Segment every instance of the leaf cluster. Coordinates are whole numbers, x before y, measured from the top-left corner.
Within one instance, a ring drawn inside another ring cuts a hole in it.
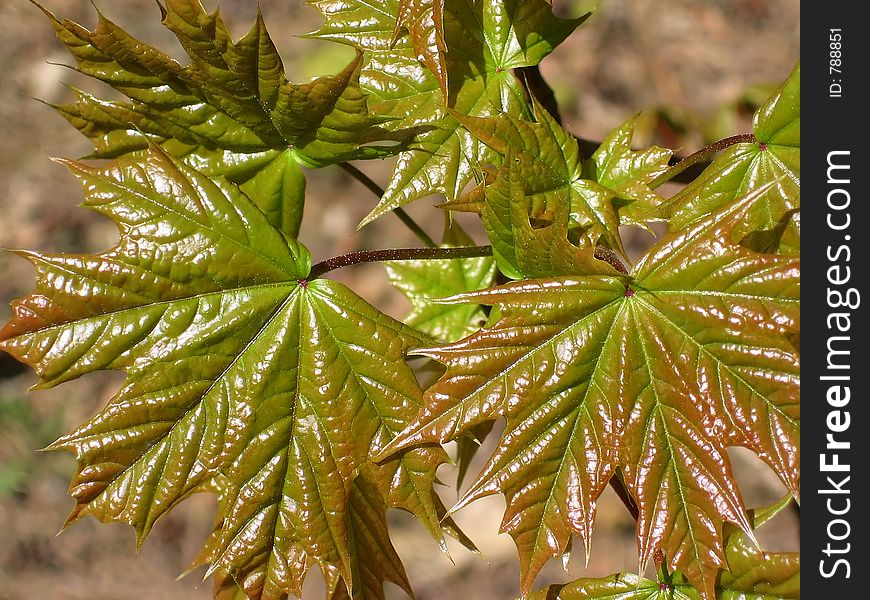
[[[724,149],[695,180],[667,198],[659,187],[682,169],[667,148],[633,149],[634,117],[613,130],[588,157],[528,83],[527,74],[590,16],[561,19],[546,0],[313,0],[325,23],[309,36],[352,46],[357,55],[341,73],[290,83],[261,15],[244,37],[234,41],[218,12],[208,14],[197,0],[164,0],[161,18],[188,55],[185,65],[131,36],[101,14],[93,31],[42,9],[80,72],[106,83],[127,99],[109,101],[74,89],[74,102],[53,106],[95,146],[88,162],[60,160],[82,184],[86,207],[115,221],[121,236],[115,248],[94,255],[19,253],[36,268],[36,289],[13,304],[13,319],[0,330],[0,348],[33,367],[45,388],[106,368],[127,373],[121,389],[99,413],[49,446],[74,452],[78,467],[69,490],[76,503],[66,525],[86,516],[132,524],[140,545],[160,517],[195,492],[214,493],[220,504],[215,526],[196,561],[215,575],[215,597],[273,599],[301,595],[303,579],[315,565],[324,576],[330,598],[383,598],[387,580],[413,595],[410,581],[390,539],[386,509],[399,508],[419,519],[446,553],[448,536],[475,549],[449,515],[490,493],[507,498],[501,530],[513,536],[520,557],[520,591],[525,598],[798,598],[798,556],[761,553],[752,531],[799,494],[800,66],[754,115],[752,135]],[[362,260],[318,263],[298,239],[304,209],[305,170],[394,156],[395,167],[377,202],[361,226],[412,201],[440,193],[446,224],[441,245],[423,252],[390,251],[389,280],[414,306],[401,321],[385,314],[327,275],[329,268]],[[659,581],[625,573],[534,591],[535,578],[548,559],[567,555],[575,535],[591,553],[597,500],[608,485],[618,489],[635,520],[641,570],[654,560]],[[749,448],[770,466],[789,493],[782,503],[761,514],[746,508],[725,450],[733,445]],[[486,463],[450,511],[435,490],[438,466],[451,461],[443,445],[457,442],[458,488],[478,447],[500,418],[506,422]],[[669,229],[633,264],[628,263],[622,228],[648,226],[663,220]],[[458,211],[477,214],[491,245],[478,247],[453,217]],[[433,385],[421,386],[425,370],[439,374]]]

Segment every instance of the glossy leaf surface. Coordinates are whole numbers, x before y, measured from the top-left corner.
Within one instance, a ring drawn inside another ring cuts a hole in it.
[[[481,306],[469,305],[442,305],[431,300],[483,288],[493,285],[495,273],[494,259],[488,257],[456,260],[425,260],[397,261],[385,264],[391,283],[406,295],[412,303],[413,309],[403,320],[408,325],[436,339],[444,341],[455,341],[479,329],[487,318]],[[441,247],[471,246],[475,243],[455,221],[446,228]]]
[[[760,552],[744,533],[727,526],[730,532],[727,536],[725,547],[726,565],[717,577],[715,592],[717,600],[800,600],[800,555],[796,552]],[[533,593],[530,600],[701,600],[701,594],[687,582],[680,572],[670,574],[659,573],[663,581],[655,582],[633,574],[619,573],[608,577],[580,579],[565,585],[553,585]],[[756,510],[753,524],[758,528],[761,524]]]
[[[758,453],[796,494],[799,480],[799,359],[785,335],[799,328],[799,262],[787,258],[759,254],[727,241],[765,190],[724,207],[685,230],[669,234],[647,253],[629,276],[569,276],[529,280],[445,299],[447,303],[471,302],[497,305],[501,320],[460,342],[415,351],[447,365],[446,375],[427,391],[425,410],[384,452],[428,442],[445,442],[480,424],[504,416],[508,424],[492,457],[457,506],[489,494],[504,493],[508,504],[501,528],[513,536],[520,552],[522,589],[527,593],[543,563],[565,552],[571,533],[581,534],[589,550],[596,501],[617,466],[622,467],[627,487],[639,509],[637,532],[642,565],[660,548],[672,569],[680,569],[711,600],[716,572],[725,562],[720,529],[728,521],[750,532],[745,510],[724,449],[731,445],[745,445]]]
[[[351,45],[365,52],[365,62],[360,77],[362,88],[372,96],[371,109],[378,114],[392,117],[391,127],[429,129],[417,136],[413,149],[401,153],[389,184],[381,201],[363,222],[367,222],[397,207],[427,195],[441,193],[450,198],[457,197],[472,177],[473,169],[493,161],[494,154],[465,130],[446,107],[464,115],[485,116],[505,112],[520,114],[526,111],[522,87],[510,72],[511,68],[536,65],[576,28],[586,17],[564,20],[553,15],[551,6],[544,0],[460,0],[445,3],[443,15],[443,35],[448,51],[444,59],[448,83],[446,99],[438,75],[427,68],[428,59],[418,60],[416,35],[395,37],[397,23],[408,24],[408,6],[425,7],[426,2],[400,2],[396,0],[311,0],[325,16],[325,25],[311,36]]]
[[[542,215],[549,217],[542,226],[533,226],[530,215],[535,213],[535,199],[534,188],[535,166],[529,161],[515,155],[510,150],[493,183],[486,187],[482,221],[493,246],[493,254],[502,273],[511,279],[567,274],[593,274],[616,275],[617,271],[608,263],[598,258],[596,243],[602,231],[576,237],[577,243],[569,240],[571,217],[568,213],[569,197],[564,188],[556,192],[557,197],[550,196],[548,212]],[[615,219],[615,212],[604,210]]]
[[[643,226],[643,218],[662,202],[661,197],[650,187],[650,183],[658,176],[667,170],[672,151],[656,146],[652,146],[642,150],[633,150],[631,146],[638,118],[634,117],[607,135],[599,147],[585,164],[585,177],[616,193],[616,206],[620,219],[620,223],[630,223]]]
[[[252,597],[275,598],[298,592],[305,573],[312,563],[341,578],[347,586],[369,585],[383,567],[366,560],[387,560],[389,555],[355,554],[363,545],[383,541],[384,534],[377,518],[385,505],[410,511],[423,521],[443,547],[443,530],[461,537],[432,489],[436,468],[447,456],[439,447],[414,450],[374,466],[368,458],[404,427],[421,404],[421,391],[403,356],[428,338],[382,314],[340,284],[326,280],[307,281],[311,261],[307,249],[268,223],[262,212],[233,184],[208,178],[154,147],[146,155],[124,158],[99,168],[66,162],[85,190],[86,206],[112,218],[122,231],[118,246],[99,256],[24,254],[38,271],[36,291],[13,305],[14,318],[0,332],[0,347],[35,368],[45,388],[99,369],[121,369],[128,374],[122,389],[99,414],[50,446],[74,451],[80,467],[69,490],[77,502],[67,524],[89,514],[103,521],[125,521],[135,527],[140,544],[158,518],[195,490],[219,489],[222,497],[220,523],[205,552],[213,568],[233,576]],[[399,578],[393,559],[385,579]],[[372,484],[354,484],[363,470]]]
[[[446,209],[480,213],[490,238],[501,272],[512,279],[545,275],[606,273],[605,266],[591,260],[599,243],[624,254],[618,226],[628,223],[644,226],[643,218],[659,205],[661,198],[648,186],[652,180],[667,169],[671,152],[655,146],[639,152],[630,149],[636,119],[630,120],[609,134],[589,160],[582,160],[577,139],[559,125],[543,108],[535,104],[535,123],[509,114],[486,118],[459,117],[462,124],[480,140],[506,158],[500,170],[463,197],[442,206]]]
[[[598,578],[585,578],[563,585],[554,585],[536,592],[530,596],[530,600],[699,600],[697,593],[689,586],[668,587],[634,574],[626,573],[618,573],[608,577]]]
[[[395,39],[401,36],[403,30],[407,32],[410,37],[411,45],[419,61],[426,66],[435,77],[443,93],[447,95],[447,70],[446,57],[447,47],[444,31],[444,12],[445,0],[399,0],[395,34]]]
[[[107,83],[131,100],[124,102],[104,100],[77,90],[77,102],[56,106],[57,110],[94,143],[96,157],[115,157],[147,148],[148,140],[159,142],[166,150],[209,176],[221,176],[242,186],[274,223],[291,235],[298,233],[306,183],[300,166],[317,167],[355,159],[389,155],[393,149],[368,143],[397,137],[377,126],[384,120],[371,116],[358,82],[360,56],[336,76],[322,77],[306,84],[291,84],[285,77],[282,62],[260,15],[250,31],[235,43],[218,13],[206,14],[198,0],[169,0],[165,6],[164,25],[175,34],[191,61],[185,67],[159,50],[136,40],[101,14],[94,31],[46,12],[60,40],[75,58],[78,71]]]
[[[578,140],[561,126],[544,108],[535,104],[535,121],[531,122],[508,113],[488,118],[460,117],[461,122],[482,141],[504,157],[509,153],[526,165],[524,177],[530,198],[531,218],[545,218],[558,206],[568,206],[569,227],[582,228],[593,243],[600,238],[612,248],[622,250],[617,225],[628,223],[640,224],[635,217],[647,214],[661,202],[661,198],[649,187],[649,183],[667,169],[671,151],[655,146],[639,151],[632,150],[631,144],[636,123],[635,117],[609,133],[589,159],[585,160],[581,155]],[[455,209],[449,202],[445,207]],[[470,206],[460,210],[474,210]]]
[[[670,218],[670,228],[679,229],[723,205],[768,183],[773,183],[763,198],[747,216],[746,222],[736,229],[735,235],[749,246],[761,251],[776,251],[792,256],[799,256],[800,232],[799,210],[800,206],[800,63],[780,88],[753,116],[753,132],[758,142],[737,144],[727,149],[691,184],[663,205],[663,214]]]

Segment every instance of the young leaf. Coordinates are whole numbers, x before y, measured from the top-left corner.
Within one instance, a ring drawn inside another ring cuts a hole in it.
[[[529,600],[701,600],[703,596],[677,573],[672,584],[652,581],[634,574],[618,573],[608,577],[580,579],[564,585],[552,585],[531,595]],[[728,569],[722,572],[721,580],[716,585],[716,600],[799,600],[799,553],[769,553],[759,556],[756,549],[750,558],[760,579],[760,586],[734,579]],[[731,557],[729,543],[729,566]]]
[[[427,392],[425,410],[382,453],[418,444],[450,441],[480,423],[504,416],[508,424],[490,461],[456,506],[501,491],[508,502],[502,529],[513,536],[520,552],[522,590],[528,594],[538,570],[549,558],[563,554],[572,532],[582,535],[588,552],[596,501],[618,465],[639,511],[637,533],[642,564],[662,548],[672,569],[682,569],[706,600],[712,600],[715,574],[725,561],[720,532],[723,521],[751,530],[724,448],[736,444],[748,446],[766,460],[795,494],[799,483],[799,358],[785,335],[799,328],[799,262],[784,257],[758,254],[727,240],[766,189],[717,210],[685,230],[668,234],[646,254],[627,279],[613,276],[560,277],[525,281],[448,298],[443,301],[495,304],[502,310],[500,321],[457,343],[414,351],[444,363],[448,372]]]
[[[227,574],[218,572],[213,575],[214,582],[213,587],[213,596],[214,600],[250,600],[244,592],[242,588]]]
[[[754,543],[743,532],[735,531],[728,539],[725,550],[727,567],[721,574],[717,586],[723,600],[800,600],[800,556],[799,552],[761,553]]]
[[[528,600],[699,600],[697,593],[689,586],[668,587],[634,574],[628,573],[618,573],[611,576],[600,578],[585,578],[563,585],[553,585],[532,594]]]
[[[337,76],[319,78],[306,84],[291,84],[285,77],[282,62],[259,14],[250,32],[234,43],[218,12],[207,15],[198,0],[168,0],[164,13],[164,25],[176,35],[191,60],[186,66],[134,38],[101,14],[93,32],[71,21],[61,21],[44,9],[60,40],[75,58],[78,71],[107,83],[130,98],[129,102],[106,101],[77,90],[77,102],[54,107],[94,143],[95,157],[110,158],[145,149],[150,140],[160,143],[167,151],[210,176],[221,176],[243,187],[276,226],[295,236],[301,220],[305,181],[300,166],[317,167],[351,160],[394,154],[397,148],[366,145],[373,141],[402,137],[378,127],[385,119],[371,116],[358,82],[361,60],[359,56]]]
[[[450,198],[456,198],[471,178],[473,168],[493,161],[494,153],[472,137],[446,109],[448,105],[458,113],[476,116],[484,116],[505,112],[516,114],[526,111],[522,87],[510,72],[511,68],[536,65],[572,32],[588,15],[573,19],[556,18],[547,0],[461,0],[445,3],[443,18],[444,39],[449,50],[444,58],[449,83],[445,99],[438,77],[418,60],[414,41],[403,37],[395,38],[396,23],[407,23],[406,13],[400,12],[400,0],[311,0],[325,16],[325,25],[311,36],[351,45],[362,50],[366,60],[360,78],[362,88],[372,96],[372,111],[395,118],[388,127],[431,127],[416,137],[415,148],[401,153],[390,182],[381,201],[365,219],[364,224],[395,208],[427,195],[441,193]]]
[[[756,204],[747,216],[746,223],[735,230],[735,235],[760,252],[774,250],[790,256],[798,256],[800,235],[799,220],[792,217],[800,205],[800,63],[776,92],[753,116],[753,131],[758,143],[745,143],[732,145],[720,156],[694,181],[662,206],[662,214],[670,219],[671,229],[679,229],[739,197],[772,182],[762,200]]]
[[[570,193],[564,187],[547,192],[549,208],[541,216],[551,216],[552,222],[546,226],[535,228],[530,221],[530,214],[535,214],[534,202],[541,197],[529,192],[529,186],[535,186],[537,170],[534,163],[517,157],[508,149],[508,155],[494,182],[485,189],[485,203],[481,218],[493,246],[493,254],[500,271],[511,279],[566,274],[597,274],[616,275],[617,271],[609,264],[598,257],[596,243],[604,233],[602,221],[590,226],[586,235],[579,237],[577,246],[568,239],[571,218],[568,212]]]
[[[726,565],[717,578],[715,591],[717,600],[800,600],[800,554],[796,552],[762,553],[744,533],[726,525],[727,530],[725,547]],[[677,572],[666,577],[664,581],[654,582],[634,574],[620,573],[604,578],[583,578],[565,585],[553,585],[533,593],[530,600],[702,600],[699,592],[687,582],[681,573]],[[759,528],[762,523],[754,513],[753,525]],[[773,513],[786,504],[781,502],[773,507]]]
[[[650,187],[649,183],[668,168],[671,151],[654,146],[640,152],[630,149],[637,118],[631,119],[610,133],[589,160],[582,160],[578,140],[563,128],[543,107],[534,102],[534,123],[508,113],[486,118],[458,117],[464,126],[483,142],[504,157],[510,152],[531,164],[526,180],[532,200],[532,217],[539,218],[559,204],[569,205],[569,226],[585,228],[595,241],[599,236],[614,249],[622,249],[617,226],[626,223],[645,225],[639,218],[649,214],[662,200]],[[455,203],[447,203],[443,208],[469,210],[461,199]]]
[[[398,39],[403,29],[407,31],[411,39],[411,43],[419,61],[424,64],[435,77],[438,82],[443,94],[447,96],[447,66],[445,58],[447,51],[446,42],[444,34],[444,12],[445,0],[399,0],[398,12],[394,37],[394,41]]]
[[[482,257],[457,260],[425,260],[388,262],[385,266],[391,283],[406,295],[412,303],[414,309],[403,319],[406,324],[438,340],[455,341],[477,330],[485,320],[485,314],[480,306],[468,305],[445,305],[432,302],[433,299],[481,289],[489,286],[494,282],[495,264],[491,257]],[[443,238],[442,247],[471,246],[475,243],[455,221],[447,225]]]
[[[362,475],[354,481],[349,500],[347,517],[348,521],[349,543],[351,547],[353,585],[351,590],[338,575],[337,571],[333,570],[327,582],[331,600],[337,600],[343,598],[359,600],[385,600],[383,585],[387,580],[401,587],[411,598],[413,594],[403,565],[390,540],[387,524],[385,503],[378,489]]]
[[[629,223],[645,227],[644,218],[661,203],[662,199],[649,185],[653,180],[667,170],[673,152],[655,145],[640,151],[631,150],[631,144],[638,117],[633,117],[607,135],[599,147],[585,164],[585,177],[616,193],[620,223]]]
[[[478,138],[507,159],[502,169],[521,169],[525,200],[522,205],[528,205],[525,220],[551,218],[554,212],[564,212],[564,225],[581,229],[589,247],[595,246],[600,237],[606,245],[623,252],[618,230],[619,220],[613,202],[615,194],[591,181],[581,178],[583,167],[577,140],[560,126],[541,106],[535,104],[537,122],[530,122],[508,114],[487,118],[458,117],[462,124]],[[505,221],[513,203],[493,201],[490,191],[486,189],[487,207],[491,209],[494,203],[504,205],[500,221]],[[494,216],[491,210],[484,210],[483,218],[491,237]],[[496,181],[495,186],[510,178],[504,172]],[[497,195],[504,196],[503,189]]]
[[[348,529],[355,478],[365,469],[382,496],[371,501],[405,509],[422,519],[443,547],[443,531],[458,534],[433,490],[436,467],[448,458],[441,448],[418,449],[373,466],[368,455],[386,444],[421,405],[421,391],[404,357],[409,348],[428,339],[381,313],[338,283],[326,280],[307,281],[311,257],[303,246],[269,224],[252,201],[226,180],[213,181],[153,146],[146,155],[121,158],[100,169],[66,161],[85,189],[87,207],[113,218],[122,232],[117,247],[97,256],[25,254],[37,269],[36,291],[13,305],[13,318],[0,332],[0,348],[34,367],[46,388],[98,369],[122,369],[128,374],[122,389],[100,413],[50,447],[74,451],[80,467],[69,490],[77,501],[67,525],[89,514],[103,521],[124,521],[134,526],[140,544],[158,518],[186,496],[210,486],[220,474],[221,526],[207,546],[211,567],[242,581],[249,596],[269,598],[297,592],[307,568],[314,562],[352,586],[354,569],[369,570],[353,552],[369,533]]]

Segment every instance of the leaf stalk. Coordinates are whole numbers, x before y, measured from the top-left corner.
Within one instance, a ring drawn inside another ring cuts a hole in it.
[[[324,260],[314,265],[311,270],[307,280],[312,280],[318,278],[331,271],[341,268],[358,264],[372,262],[415,260],[432,260],[455,259],[483,257],[492,255],[492,246],[462,246],[443,248],[434,247],[418,248],[406,248],[358,251]]]
[[[702,148],[694,153],[681,160],[657,177],[649,184],[650,188],[655,189],[666,182],[671,180],[697,163],[704,161],[711,157],[712,155],[738,143],[758,143],[755,134],[740,134],[722,139]]]

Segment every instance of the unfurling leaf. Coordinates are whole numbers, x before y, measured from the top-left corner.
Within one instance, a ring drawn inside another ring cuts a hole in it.
[[[585,164],[585,177],[616,193],[620,223],[627,223],[645,227],[644,221],[661,202],[661,197],[649,186],[653,180],[667,170],[672,151],[654,145],[641,151],[632,150],[631,146],[637,118],[634,117],[607,135],[599,147]]]
[[[457,117],[463,125],[479,139],[505,158],[500,170],[464,196],[441,206],[446,209],[479,212],[492,242],[495,255],[502,273],[511,278],[567,274],[615,273],[599,261],[593,260],[597,244],[624,254],[618,227],[621,223],[645,226],[644,220],[662,201],[648,184],[666,169],[671,152],[654,146],[639,152],[630,148],[635,124],[632,119],[612,132],[588,161],[582,161],[578,140],[564,129],[539,105],[535,104],[535,123],[507,114],[487,118]],[[534,228],[529,220],[543,225]]]
[[[525,160],[515,156],[510,150],[493,184],[486,187],[485,204],[481,217],[493,247],[493,253],[501,273],[512,279],[568,274],[594,274],[615,275],[619,273],[609,263],[599,259],[597,241],[604,231],[603,219],[590,226],[591,233],[579,236],[576,244],[569,240],[571,219],[568,210],[570,192],[563,188],[548,193],[550,208],[546,214],[549,218],[545,226],[534,228],[530,220],[536,196],[529,191],[529,185],[534,186],[535,167]]]
[[[631,147],[636,118],[631,119],[610,133],[588,161],[581,158],[578,140],[561,126],[543,107],[535,103],[534,123],[507,113],[487,118],[458,117],[463,125],[484,143],[503,156],[510,153],[528,164],[525,180],[531,197],[532,217],[539,218],[559,206],[568,206],[569,227],[583,227],[594,240],[600,237],[614,249],[622,250],[617,228],[621,224],[645,225],[643,220],[662,200],[648,185],[667,169],[671,151],[654,146],[635,152]],[[461,198],[443,207],[454,210],[474,211],[473,206],[461,206],[469,200]]]
[[[800,63],[780,88],[754,115],[752,128],[758,143],[742,143],[731,146],[708,167],[698,178],[662,206],[662,214],[670,218],[669,225],[672,229],[679,229],[728,203],[769,183],[773,183],[747,216],[746,222],[735,230],[734,235],[752,248],[761,251],[775,251],[791,256],[799,256],[800,230],[799,211],[800,203]]]
[[[337,76],[322,77],[305,84],[292,84],[285,78],[283,64],[259,14],[250,32],[234,43],[219,13],[207,14],[198,0],[167,0],[163,23],[175,34],[191,61],[185,67],[159,50],[138,41],[101,14],[93,32],[69,20],[62,21],[43,8],[59,38],[74,57],[79,71],[109,84],[131,100],[126,102],[104,100],[76,90],[77,102],[54,107],[95,145],[94,157],[109,158],[144,150],[150,141],[160,143],[165,150],[211,177],[221,176],[241,186],[275,225],[295,237],[301,221],[305,181],[301,166],[316,167],[357,159],[394,154],[400,146],[371,146],[371,142],[403,138],[401,133],[389,133],[380,126],[386,118],[371,116],[359,85],[360,55]]]
[[[117,247],[101,255],[25,254],[37,270],[36,291],[13,305],[14,318],[0,331],[0,348],[34,367],[46,388],[99,369],[121,369],[128,374],[122,389],[99,414],[50,446],[75,451],[79,469],[69,489],[76,500],[68,525],[89,514],[103,521],[124,521],[134,526],[140,544],[160,516],[191,493],[216,488],[222,497],[219,525],[204,554],[212,569],[233,576],[251,597],[276,598],[299,593],[302,578],[313,563],[349,586],[370,585],[378,565],[363,563],[386,556],[355,552],[381,533],[378,522],[359,515],[380,514],[384,506],[404,508],[422,520],[443,547],[443,531],[461,537],[432,489],[437,466],[448,458],[439,447],[416,449],[376,465],[368,458],[402,429],[421,405],[421,391],[404,355],[428,339],[383,314],[338,283],[321,279],[309,281],[310,255],[303,246],[272,225],[252,201],[230,182],[210,179],[154,146],[145,154],[120,159],[100,168],[65,162],[84,187],[87,207],[113,218],[122,232]],[[383,576],[395,581],[397,566]],[[362,472],[370,483],[357,481]]]
[[[716,573],[725,563],[720,528],[727,521],[750,533],[749,521],[724,448],[740,444],[757,452],[796,495],[799,481],[799,359],[786,335],[799,329],[799,262],[785,257],[759,254],[729,241],[732,232],[766,191],[762,190],[723,207],[684,230],[668,234],[650,250],[628,276],[564,276],[529,280],[448,298],[444,302],[494,304],[501,310],[501,320],[458,342],[414,351],[446,364],[446,374],[427,391],[424,411],[382,453],[426,443],[451,441],[481,423],[505,416],[507,425],[494,454],[456,507],[500,491],[508,502],[502,528],[516,539],[521,561],[521,588],[528,593],[543,562],[564,552],[572,533],[581,534],[589,551],[596,501],[618,466],[639,511],[637,534],[642,565],[660,548],[672,569],[682,570],[706,600],[712,600]]]
[[[390,182],[381,201],[363,222],[368,222],[395,208],[427,195],[441,193],[452,199],[457,197],[470,180],[474,169],[493,160],[495,155],[462,127],[447,107],[465,115],[486,116],[505,112],[520,114],[526,111],[522,87],[510,72],[512,68],[536,65],[589,16],[563,20],[555,16],[547,0],[460,0],[445,3],[443,15],[443,37],[449,50],[443,59],[448,83],[446,99],[439,81],[442,76],[429,70],[429,58],[418,61],[418,38],[395,37],[396,26],[408,23],[408,6],[424,9],[427,2],[401,2],[397,0],[311,0],[325,16],[325,25],[311,36],[351,45],[363,51],[365,60],[360,77],[362,89],[370,94],[372,111],[395,119],[385,126],[399,128],[430,127],[416,138],[414,148],[401,153]]]

